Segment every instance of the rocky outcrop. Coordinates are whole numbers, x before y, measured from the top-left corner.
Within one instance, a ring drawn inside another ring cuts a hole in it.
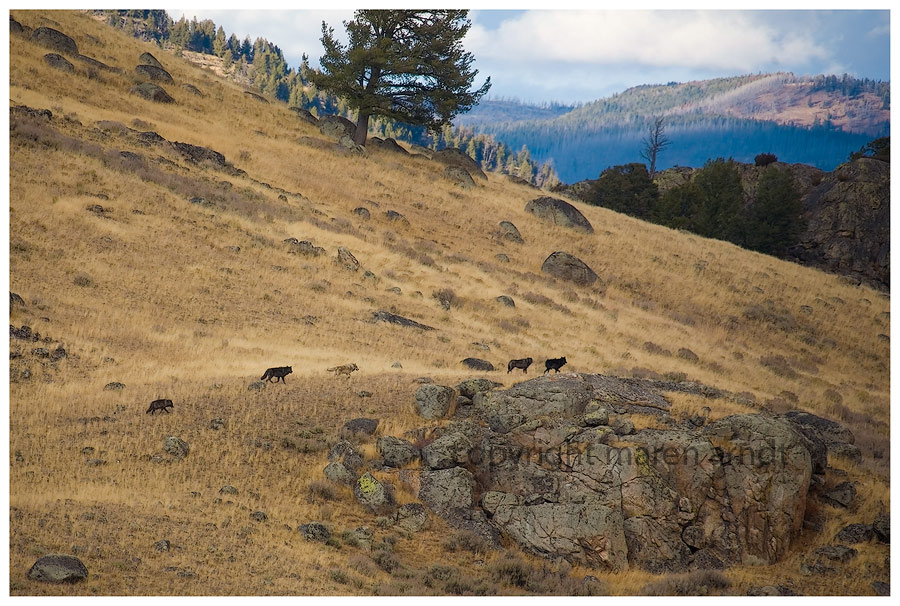
[[[78,47],[74,40],[65,34],[52,28],[46,27],[38,27],[32,33],[31,40],[36,43],[63,54],[74,56],[79,54]]]
[[[580,286],[590,286],[598,279],[597,275],[590,267],[577,257],[563,251],[557,251],[548,256],[542,265],[541,270],[546,273],[563,280],[570,281]]]
[[[594,233],[593,227],[580,211],[570,204],[560,199],[545,196],[536,199],[528,203],[525,208],[526,212],[530,212],[541,219],[556,225],[574,229],[588,233]]]
[[[147,78],[153,81],[155,81],[172,84],[175,82],[172,77],[165,69],[151,65],[137,65],[135,71],[139,76]]]
[[[500,237],[504,240],[516,243],[524,243],[524,240],[516,226],[511,221],[502,221],[499,223]]]
[[[337,140],[344,136],[349,136],[352,140],[356,127],[354,123],[347,119],[337,115],[324,115],[318,121],[318,125],[321,133],[326,136],[330,137]]]
[[[471,157],[463,151],[457,148],[446,148],[432,153],[431,158],[436,161],[446,165],[461,168],[471,177],[477,177],[486,180],[487,178],[480,165]]]
[[[61,55],[54,53],[49,53],[43,56],[44,62],[53,68],[70,73],[74,73],[74,65]]]
[[[139,60],[139,65],[147,65],[155,67],[159,69],[164,69],[163,65],[149,52],[145,52],[140,55]]]
[[[131,93],[139,95],[145,99],[160,103],[173,103],[174,99],[160,86],[151,82],[145,82],[133,87],[130,91]]]
[[[808,440],[788,418],[767,413],[734,415],[703,424],[676,421],[669,416],[670,405],[661,389],[665,382],[571,373],[536,378],[501,391],[493,383],[473,384],[462,397],[474,399],[472,405],[458,408],[455,419],[437,429],[412,432],[431,441],[421,450],[422,469],[399,472],[416,478],[411,486],[425,506],[455,528],[469,528],[495,545],[501,535],[534,554],[613,571],[636,567],[655,572],[673,572],[738,564],[771,564],[785,557],[802,527],[814,469]],[[636,431],[628,417],[631,412],[657,415],[659,428]],[[448,405],[431,418],[442,418],[451,412]],[[437,387],[424,384],[419,391]]]
[[[870,158],[861,158],[840,166],[804,195],[802,200],[807,227],[800,237],[799,245],[791,249],[791,255],[802,263],[836,273],[849,275],[876,287],[890,288],[890,164]]]
[[[28,578],[37,581],[51,583],[74,583],[84,580],[88,577],[88,571],[84,564],[76,557],[68,555],[45,555],[36,561],[28,572]]]

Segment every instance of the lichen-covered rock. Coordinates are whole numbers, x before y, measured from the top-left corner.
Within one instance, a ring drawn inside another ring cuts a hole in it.
[[[586,405],[591,401],[593,392],[589,384],[577,376],[567,375],[552,376],[548,375],[518,384],[507,390],[489,392],[476,407],[479,413],[494,431],[504,432],[513,429],[528,420],[547,415],[575,416],[583,413]]]
[[[159,69],[164,69],[163,65],[155,58],[155,56],[148,52],[145,52],[140,55],[139,60],[139,64],[143,65],[147,65],[155,67]]]
[[[309,522],[298,527],[298,530],[307,541],[326,542],[331,537],[331,533],[326,526],[318,522]]]
[[[358,271],[360,266],[359,262],[349,250],[342,246],[339,246],[337,252],[336,263],[340,266],[351,271]]]
[[[869,542],[875,535],[872,525],[859,523],[851,524],[846,526],[838,532],[834,539],[836,542],[844,544],[855,544]]]
[[[422,462],[428,468],[434,470],[447,469],[468,463],[469,454],[474,446],[471,441],[464,433],[454,432],[443,435],[421,449]]]
[[[886,513],[878,516],[873,523],[872,526],[874,532],[879,541],[885,543],[890,543],[890,514]]]
[[[394,524],[404,530],[411,532],[417,532],[425,528],[429,520],[427,512],[424,506],[419,503],[410,503],[399,507],[394,519]]]
[[[356,129],[356,124],[347,119],[337,115],[326,115],[319,118],[318,125],[321,133],[334,139],[339,139],[343,136],[348,136],[352,139]]]
[[[449,413],[456,400],[456,392],[450,387],[433,384],[424,384],[417,389],[415,397],[416,403],[416,409],[419,415],[427,419],[438,419],[445,418]]]
[[[345,485],[353,485],[356,481],[356,476],[342,463],[338,461],[332,461],[327,464],[323,470],[323,474],[326,479],[332,482]]]
[[[500,383],[484,378],[472,378],[461,382],[455,387],[459,395],[469,398],[474,398],[476,394],[482,393],[486,393],[502,385]]]
[[[153,82],[144,82],[132,88],[130,92],[149,100],[160,103],[174,103],[174,99],[161,87]]]
[[[532,213],[539,218],[553,224],[563,227],[570,228],[589,233],[594,233],[594,229],[586,217],[571,204],[560,199],[544,196],[528,202],[525,208],[526,212]]]
[[[570,254],[563,251],[557,251],[550,254],[542,265],[541,271],[560,279],[573,282],[580,286],[590,286],[598,279],[598,275],[586,264],[580,259]]]
[[[480,165],[470,156],[460,149],[456,148],[445,148],[431,154],[431,159],[452,167],[457,167],[464,170],[470,177],[477,177],[486,180],[487,178]]]
[[[44,62],[51,67],[70,73],[74,73],[74,65],[61,55],[54,53],[49,53],[43,56]]]
[[[178,459],[184,458],[189,452],[189,444],[180,438],[175,436],[170,436],[165,439],[164,446],[164,451]]]
[[[475,187],[475,182],[471,175],[464,169],[458,166],[446,166],[444,172],[444,176],[454,184],[459,187],[466,189]]]
[[[504,240],[516,243],[525,243],[517,227],[511,221],[502,221],[499,223],[500,237]]]
[[[59,31],[48,27],[38,27],[32,33],[31,40],[36,43],[56,51],[62,53],[74,56],[79,54],[77,45],[73,39]]]
[[[140,76],[147,78],[151,80],[165,83],[174,84],[174,81],[171,75],[164,69],[150,65],[137,65],[134,71]]]
[[[345,440],[365,438],[372,436],[377,429],[379,422],[377,419],[367,418],[357,418],[346,422],[340,431],[341,438]]]
[[[491,372],[495,370],[495,368],[491,362],[482,359],[471,357],[469,357],[462,360],[461,363],[468,368],[475,370],[486,372]]]
[[[419,456],[419,452],[412,443],[403,439],[391,436],[382,436],[376,442],[376,448],[383,459],[386,466],[398,468],[406,465],[416,460]]]
[[[392,509],[395,503],[392,487],[388,484],[384,484],[367,472],[357,480],[354,486],[354,495],[359,503],[369,510],[375,513],[381,514]]]
[[[55,554],[42,556],[32,565],[27,574],[28,578],[39,582],[56,583],[74,583],[85,580],[88,576],[88,571],[84,564],[76,557],[68,555],[60,555]]]
[[[458,467],[447,469],[421,472],[419,480],[420,486],[418,496],[420,500],[432,510],[436,512],[444,512],[453,508],[470,508],[474,505],[473,493],[475,486],[474,476],[466,469]]]

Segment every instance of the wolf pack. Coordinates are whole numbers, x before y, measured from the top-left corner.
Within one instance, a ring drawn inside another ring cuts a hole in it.
[[[291,366],[267,368],[259,381],[276,382],[280,381],[286,384],[285,377],[293,372]],[[154,415],[158,411],[169,413],[169,408],[174,409],[174,405],[171,399],[158,399],[151,402],[146,414]],[[342,376],[350,377],[352,373],[359,370],[358,366],[354,363],[350,363],[329,368],[325,370],[334,373],[335,377]],[[526,374],[533,361],[531,357],[509,360],[507,368],[508,375],[514,369],[520,369]],[[546,359],[544,375],[553,369],[557,374],[567,362],[566,357]]]

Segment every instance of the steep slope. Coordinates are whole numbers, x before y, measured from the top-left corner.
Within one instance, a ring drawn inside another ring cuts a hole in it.
[[[418,376],[449,386],[473,375],[459,361],[476,356],[502,368],[510,358],[568,358],[566,370],[691,379],[739,395],[718,403],[713,415],[798,407],[845,422],[852,428],[864,458],[840,464],[863,498],[857,510],[830,512],[825,528],[780,566],[739,567],[727,572],[735,592],[770,582],[774,573],[803,582],[807,593],[871,593],[871,577],[854,571],[882,570],[886,547],[872,542],[846,570],[851,582],[801,576],[809,550],[827,544],[840,525],[877,516],[880,501],[889,508],[886,474],[889,463],[889,302],[885,296],[820,272],[574,203],[596,229],[592,235],[546,223],[524,209],[540,193],[491,174],[465,189],[446,177],[445,166],[424,157],[370,148],[365,156],[349,153],[279,103],[258,101],[236,85],[75,12],[13,11],[22,26],[60,29],[76,41],[79,53],[114,69],[103,69],[68,53],[72,71],[57,70],[43,58],[49,51],[22,32],[10,40],[10,592],[15,595],[573,593],[587,574],[597,574],[608,593],[632,594],[659,577],[640,571],[605,575],[580,566],[552,568],[513,553],[530,581],[517,583],[500,552],[485,550],[435,517],[422,533],[404,533],[354,503],[349,488],[323,483],[322,470],[347,418],[377,417],[379,433],[398,435],[421,424],[412,404]],[[72,586],[37,583],[26,576],[37,555],[71,552],[87,564],[89,580]],[[129,92],[141,81],[133,69],[144,51],[154,53],[175,82],[162,85],[175,102],[159,104]],[[558,249],[577,255],[601,277],[591,286],[578,286],[540,271],[545,259]],[[326,544],[307,541],[297,527],[313,520],[329,524],[336,535]],[[390,311],[434,328],[430,331],[372,321]],[[265,368],[292,366],[283,384],[258,385]],[[673,393],[673,411],[692,414],[705,402]],[[503,239],[498,221],[516,224],[525,243]],[[172,413],[144,414],[151,400],[172,399]],[[334,376],[325,369],[349,362],[360,367],[350,378]],[[186,440],[191,450],[184,459],[172,454],[170,435]],[[344,247],[360,262],[357,271],[337,262]],[[416,495],[397,489],[399,502],[413,502]],[[510,374],[483,373],[510,386]],[[515,308],[496,301],[502,294],[514,299]]]

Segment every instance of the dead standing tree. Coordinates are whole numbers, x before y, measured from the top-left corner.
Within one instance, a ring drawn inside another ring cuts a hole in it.
[[[658,154],[666,147],[671,144],[671,140],[665,135],[664,117],[655,117],[653,123],[650,128],[648,136],[642,140],[642,149],[640,153],[641,157],[649,162],[649,175],[651,180],[655,177],[656,165]]]

